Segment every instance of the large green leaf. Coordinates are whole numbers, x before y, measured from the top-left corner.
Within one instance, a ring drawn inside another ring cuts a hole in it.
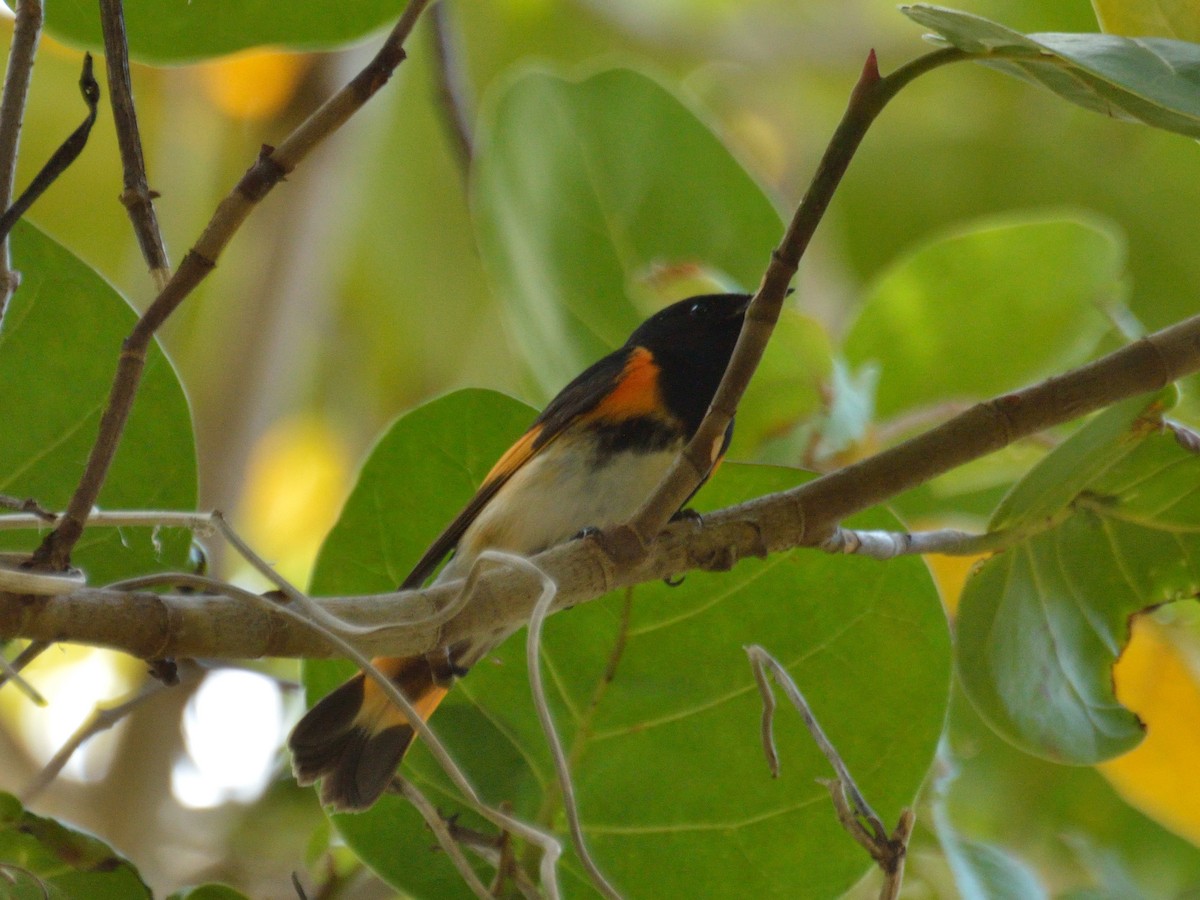
[[[781,219],[761,190],[701,120],[661,85],[642,74],[617,68],[574,82],[543,72],[526,72],[493,93],[482,121],[472,188],[473,211],[483,260],[505,305],[512,331],[544,396],[560,389],[577,371],[623,342],[649,310],[637,308],[629,297],[652,265],[695,263],[751,290],[757,285],[782,231]]]
[[[1162,410],[1173,402],[1175,391],[1171,388],[1155,395],[1134,397],[1113,406],[1096,416],[1017,482],[995,508],[988,529],[995,531],[1038,523],[1062,512],[1092,482],[1129,453],[1144,435],[1144,429],[1159,427]]]
[[[137,320],[134,311],[101,277],[61,246],[31,226],[20,224],[13,234],[13,257],[23,279],[11,302],[0,333],[0,421],[7,423],[0,437],[0,492],[31,499],[50,509],[63,509],[81,476],[110,389],[122,341]],[[150,346],[142,384],[98,504],[103,508],[188,510],[196,508],[196,458],[188,405],[172,367],[155,343]],[[73,561],[86,570],[93,585],[166,567],[179,568],[186,562],[189,537],[183,530],[89,529],[78,544]],[[0,538],[5,548],[34,549],[40,538],[28,532],[4,532]]]
[[[124,11],[131,58],[145,63],[180,63],[220,55],[259,45],[281,45],[297,49],[327,49],[353,41],[397,19],[405,4],[404,0],[356,0],[338,5],[335,15],[321,0],[294,0],[288,3],[285,15],[273,0],[206,0],[200,4],[187,0],[125,0]],[[97,5],[83,0],[64,0],[47,5],[46,29],[61,41],[103,51]]]
[[[1047,87],[1067,100],[1108,116],[1115,116],[1200,138],[1200,45],[1164,38],[1127,38],[1101,34],[1040,34],[1024,35],[973,14],[922,4],[900,7],[910,18],[938,33],[948,43],[996,67]]]
[[[761,642],[792,672],[874,805],[889,819],[911,802],[933,754],[947,701],[947,629],[927,571],[917,559],[877,562],[798,551],[741,564],[730,574],[690,574],[682,586],[646,585],[554,617],[547,624],[542,657],[557,721],[572,758],[585,828],[601,865],[629,895],[834,896],[846,889],[870,863],[840,829],[816,777],[829,774],[795,716],[781,710],[777,729],[784,770],[779,782],[769,778],[759,742],[760,702],[742,645]],[[530,412],[499,396],[471,390],[441,399],[401,419],[375,450],[318,563],[314,584],[323,591],[376,590],[392,586],[489,468],[480,451],[490,441],[495,456],[527,423]],[[566,835],[548,756],[529,698],[521,632],[473,670],[438,711],[432,723],[485,796]],[[385,797],[368,813],[335,817],[339,830],[365,861],[396,886],[417,896],[460,897],[466,890],[441,854],[429,853],[430,836],[414,812],[396,797]],[[714,508],[794,485],[804,476],[784,469],[729,465],[698,496],[699,508]],[[447,814],[461,806],[420,744],[403,768]],[[325,691],[346,669],[307,664],[309,691]],[[577,860],[567,857],[563,879],[569,894],[588,895]],[[897,527],[892,518],[876,511],[856,522],[863,527]],[[487,827],[467,812],[458,821],[469,827]],[[605,675],[619,643],[614,678]]]
[[[922,245],[896,262],[877,279],[847,337],[844,353],[855,366],[874,361],[882,368],[875,405],[883,417],[938,401],[992,396],[1082,360],[1109,326],[1099,308],[1119,297],[1124,257],[1123,242],[1113,227],[1093,218],[1025,213],[986,220]]]
[[[1024,524],[1063,511],[1046,530],[1032,533],[984,564],[967,582],[960,605],[957,651],[964,686],[983,716],[1003,736],[1029,752],[1062,762],[1091,763],[1114,757],[1139,743],[1143,731],[1135,716],[1118,704],[1113,692],[1111,666],[1128,639],[1129,617],[1144,608],[1200,594],[1200,458],[1181,447],[1169,430],[1148,428],[1142,401],[1104,414],[1050,455],[1027,478],[1038,483],[1054,481],[1045,474],[1071,469],[1087,476],[1070,481],[1071,497],[1055,492],[1053,505],[1038,504],[1035,493],[1018,485],[1010,496],[1027,498],[1028,503],[1006,502],[1008,520]],[[1123,432],[1111,426],[1123,417],[1128,426]],[[1107,444],[1094,438],[1109,433]]]
[[[16,798],[6,793],[0,793],[0,895],[17,900],[134,900],[153,896],[133,865],[97,838],[69,827],[53,819],[37,816],[25,810]]]

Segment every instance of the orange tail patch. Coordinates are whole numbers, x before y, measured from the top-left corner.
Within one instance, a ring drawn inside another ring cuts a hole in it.
[[[321,780],[321,801],[339,810],[359,810],[369,808],[385,790],[417,733],[403,713],[388,698],[380,686],[360,673],[320,700],[296,725],[287,741],[293,756],[293,771],[301,785]],[[379,658],[372,661],[405,695],[423,720],[427,720],[447,694],[453,675],[446,658],[420,656],[405,658]]]

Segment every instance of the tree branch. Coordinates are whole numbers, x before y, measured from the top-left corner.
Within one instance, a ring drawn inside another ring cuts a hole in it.
[[[9,208],[12,199],[20,134],[38,41],[43,21],[43,8],[40,0],[19,0],[15,5],[15,17],[13,37],[0,106],[0,210]],[[0,241],[0,325],[2,325],[8,301],[18,284],[19,276],[11,270],[11,261],[8,240]]]
[[[762,737],[764,749],[773,778],[779,775],[779,762],[773,736],[773,722],[776,703],[767,675],[773,677],[800,715],[819,749],[836,773],[837,778],[823,782],[829,791],[839,820],[845,830],[868,852],[884,873],[884,882],[879,900],[895,900],[901,887],[908,842],[916,818],[910,809],[903,810],[896,828],[890,835],[882,821],[867,802],[837,750],[829,740],[795,682],[775,658],[760,646],[752,645],[745,648],[753,669],[763,702]]]
[[[467,93],[461,58],[455,40],[447,0],[438,0],[430,9],[432,43],[436,62],[434,73],[437,95],[442,113],[441,117],[459,163],[460,170],[464,177],[469,173],[474,153],[474,142],[468,110]]]
[[[761,284],[746,313],[746,321],[719,388],[699,428],[667,476],[627,525],[612,530],[608,546],[617,561],[637,558],[692,493],[711,469],[711,451],[725,432],[760,361],[780,313],[791,280],[806,249],[858,147],[875,118],[895,95],[915,78],[942,65],[969,58],[961,51],[948,47],[915,59],[884,78],[880,75],[875,54],[871,51],[841,120],[778,247],[773,252]]]
[[[52,570],[65,568],[103,485],[121,437],[143,373],[147,350],[154,333],[214,268],[222,252],[254,207],[322,141],[335,131],[381,89],[405,57],[403,45],[429,0],[410,0],[401,17],[374,58],[343,88],[328,100],[276,148],[264,146],[258,158],[221,203],[197,241],[160,294],[147,309],[123,344],[111,392],[83,476],[60,522],[34,554],[33,565]]]
[[[100,0],[100,16],[104,40],[111,107],[124,171],[124,189],[120,198],[127,211],[144,258],[159,292],[165,287],[170,277],[169,263],[152,200],[159,195],[149,187],[132,91],[123,6],[123,0]]]
[[[824,543],[843,519],[1017,440],[1139,394],[1151,392],[1200,369],[1200,316],[1195,316],[1066,374],[980,404],[914,439],[795,488],[705,515],[701,522],[686,520],[670,524],[652,544],[645,559],[615,563],[601,540],[585,539],[561,545],[535,557],[536,565],[558,584],[554,611],[590,601],[612,590],[699,569],[724,571],[741,559]],[[213,595],[160,595],[147,592],[89,588],[60,596],[42,598],[0,593],[0,639],[64,640],[114,648],[147,659],[175,656],[238,658],[265,656],[325,657],[338,654],[323,637],[259,603]],[[540,582],[525,572],[504,569],[479,574],[467,603],[461,602],[463,582],[453,582],[417,591],[325,599],[319,604],[336,618],[376,629],[354,637],[354,644],[368,654],[415,655],[451,645],[469,636],[512,628],[528,621],[541,590]],[[446,622],[441,612],[457,602],[460,608]]]

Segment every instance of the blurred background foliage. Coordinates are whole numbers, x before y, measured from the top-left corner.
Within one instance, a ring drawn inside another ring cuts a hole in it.
[[[395,415],[457,387],[483,385],[540,405],[550,390],[520,339],[476,248],[471,199],[439,106],[432,29],[423,20],[392,83],[269,197],[232,244],[217,269],[165,328],[161,340],[188,394],[198,447],[200,508],[228,509],[245,537],[286,574],[303,582],[368,448]],[[1057,235],[1055,246],[1090,245],[1084,269],[1149,330],[1194,313],[1199,295],[1200,157],[1192,140],[1099,117],[983,67],[960,65],[919,80],[878,121],[856,158],[800,270],[790,340],[821,358],[841,342],[855,364],[870,360],[856,316],[919,273],[920,261],[979,226],[1070,216],[1092,229],[1087,236]],[[1170,607],[1138,620],[1133,644],[1116,669],[1117,695],[1152,727],[1137,750],[1097,767],[1061,767],[1022,754],[996,737],[955,689],[941,753],[923,792],[907,890],[912,897],[972,895],[961,870],[1007,872],[997,884],[1034,885],[1048,897],[1173,897],[1200,890],[1200,791],[1193,762],[1200,754],[1200,626],[1191,607]],[[446,11],[471,123],[518,71],[549,67],[575,77],[617,64],[644,71],[700,112],[782,216],[791,213],[838,118],[869,47],[886,71],[924,51],[920,28],[878,0],[449,0]],[[254,898],[291,897],[287,873],[304,864],[355,898],[392,895],[336,845],[310,791],[294,788],[278,744],[300,708],[294,662],[274,662],[210,677],[201,688],[166,693],[87,746],[36,807],[98,833],[132,860],[158,893],[206,879],[229,881]],[[171,259],[177,264],[217,203],[265,144],[275,143],[368,59],[379,39],[362,31],[395,16],[399,2],[354,3],[346,17],[330,15],[327,4],[291,4],[285,17],[260,4],[177,4],[191,25],[155,34],[154,4],[128,2],[135,51],[159,65],[134,64],[133,77],[151,182]],[[120,203],[121,173],[111,120],[102,114],[85,154],[32,209],[29,219],[95,269],[136,306],[145,307],[153,292]],[[142,666],[99,651],[71,648],[50,652],[29,673],[53,703],[36,710],[13,690],[0,693],[0,788],[19,789],[93,706],[139,683]],[[863,453],[909,431],[922,414],[882,392],[881,423],[853,404],[873,374],[824,362],[812,368],[836,399],[817,447],[805,433],[768,441],[774,410],[758,413],[759,457],[825,465]],[[93,4],[64,2],[49,11],[53,36],[42,42],[24,130],[18,184],[23,184],[83,115],[75,99],[82,45],[91,40]],[[1037,452],[1023,446],[902,497],[896,506],[910,524],[981,526],[1007,483]],[[963,0],[955,5],[1022,31],[1095,31],[1097,14],[1086,0]],[[1058,319],[1079,341],[1060,365],[1113,345],[1112,330],[1084,319]],[[951,615],[968,565],[935,558],[930,562]],[[1111,28],[1183,27],[1164,14],[1135,19],[1097,2]],[[326,23],[300,42],[273,25],[292,17]],[[1023,368],[1018,383],[1052,364],[1044,359]],[[1009,322],[1010,342],[1020,350],[1022,325]],[[994,336],[978,339],[984,361]],[[811,397],[785,415],[811,411]]]

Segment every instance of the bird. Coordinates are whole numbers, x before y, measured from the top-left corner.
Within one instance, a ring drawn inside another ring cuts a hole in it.
[[[500,457],[473,497],[426,550],[399,589],[420,588],[452,550],[453,554],[437,576],[435,584],[464,578],[481,552],[491,548],[530,556],[589,531],[627,521],[662,480],[706,414],[734,350],[752,296],[735,292],[691,297],[666,306],[639,325],[622,346],[585,369],[552,399],[526,432]],[[377,684],[361,672],[318,701],[298,722],[288,739],[296,779],[302,786],[320,781],[320,801],[338,812],[370,808],[388,787],[417,732]],[[516,628],[473,637],[467,643],[412,657],[372,659],[372,664],[401,690],[418,714],[427,721],[454,683]],[[706,481],[722,460],[733,434],[733,420],[712,448]]]

